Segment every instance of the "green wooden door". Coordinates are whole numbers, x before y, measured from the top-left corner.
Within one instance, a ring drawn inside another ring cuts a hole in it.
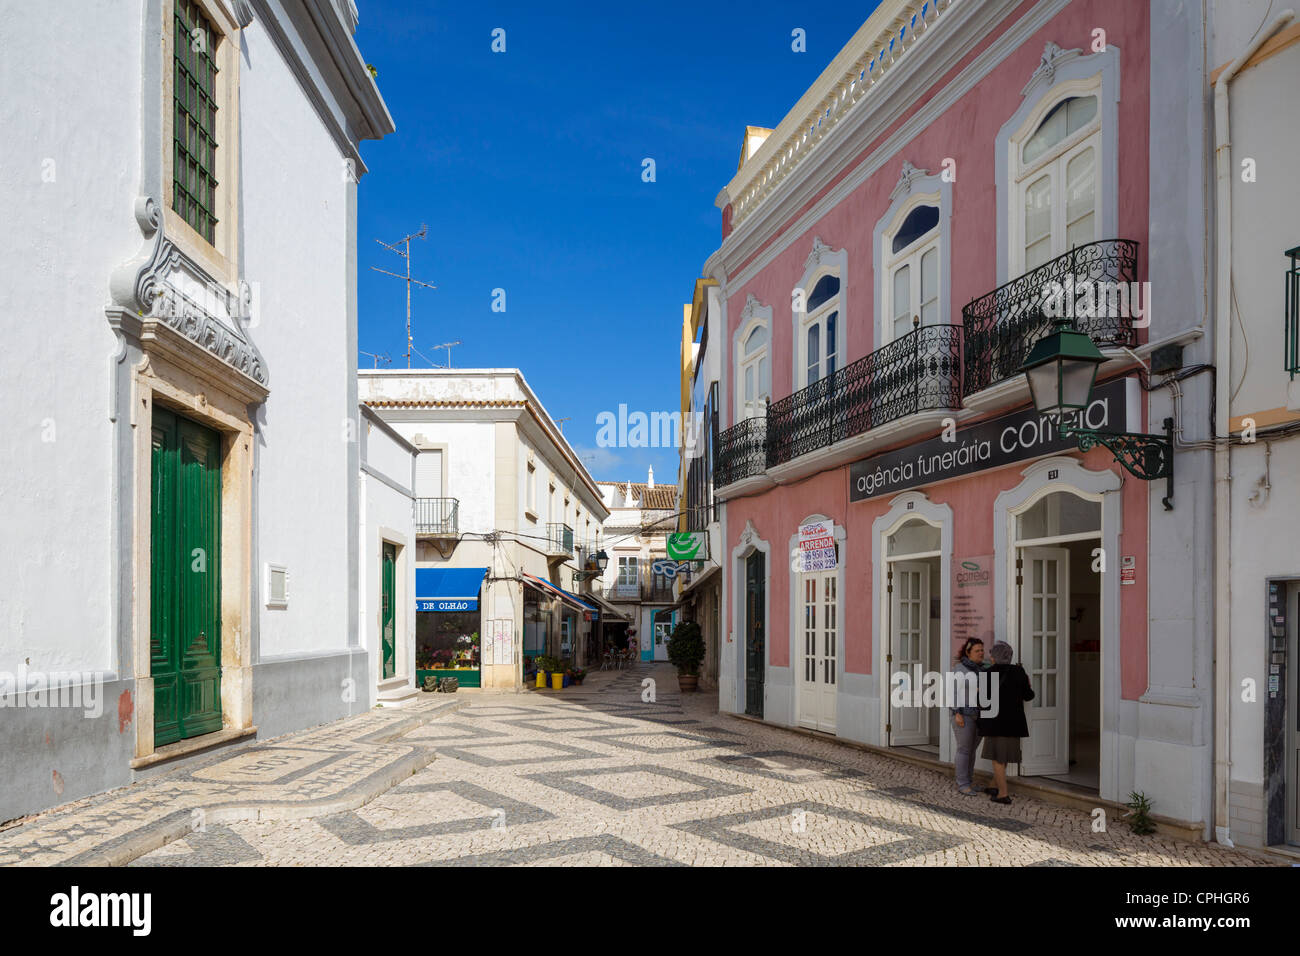
[[[382,598],[381,621],[382,645],[382,678],[387,679],[396,675],[395,659],[395,562],[396,550],[394,545],[384,542],[382,562]]]
[[[221,501],[220,436],[215,432],[156,406],[153,413],[152,447],[151,636],[151,668],[155,689],[155,746],[221,729],[222,723],[220,693],[220,505]]]

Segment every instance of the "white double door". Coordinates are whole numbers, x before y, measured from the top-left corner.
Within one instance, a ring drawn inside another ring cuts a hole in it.
[[[892,692],[897,674],[905,676],[906,699],[913,700],[920,691],[924,675],[928,671],[930,586],[930,569],[924,561],[894,561],[890,565],[892,583],[889,638],[889,686]],[[930,739],[927,708],[915,706],[895,706],[891,703],[889,745],[926,744]]]
[[[1021,550],[1022,568],[1019,659],[1029,677],[1034,699],[1024,704],[1030,737],[1022,743],[1022,760],[1019,772],[1023,775],[1051,775],[1068,773],[1069,767],[1069,579],[1069,552],[1066,548],[1032,547]],[[1021,706],[1019,701],[1001,701],[1000,706]]]
[[[802,727],[834,734],[836,727],[836,706],[838,651],[840,620],[837,572],[800,572],[795,575],[796,591],[796,632],[798,724]]]

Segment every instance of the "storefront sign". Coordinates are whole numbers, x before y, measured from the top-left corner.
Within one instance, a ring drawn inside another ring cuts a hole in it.
[[[819,521],[800,526],[798,535],[799,571],[820,571],[835,570],[838,565],[832,526],[829,522]]]
[[[479,602],[475,600],[417,600],[417,611],[434,612],[452,612],[475,611],[479,609]]]
[[[945,441],[942,436],[856,462],[850,468],[850,501],[860,501],[1009,464],[1055,452],[1078,449],[1077,438],[1061,438],[1058,426],[1048,418],[1028,409],[957,430],[950,441]],[[1115,432],[1130,430],[1127,418],[1127,379],[1119,379],[1094,388],[1092,401],[1085,410],[1083,428]]]
[[[666,540],[666,550],[668,557],[678,561],[684,561],[703,560],[709,558],[708,537],[707,532],[684,532],[668,534]]]
[[[950,631],[954,645],[951,656],[956,658],[961,647],[968,638],[984,639],[986,634],[993,629],[993,555],[983,555],[960,559],[954,558],[952,565],[952,610]]]

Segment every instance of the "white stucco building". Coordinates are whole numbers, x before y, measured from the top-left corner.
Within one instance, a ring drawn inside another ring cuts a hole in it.
[[[1300,152],[1300,131],[1295,122],[1294,88],[1300,73],[1300,20],[1263,2],[1233,3],[1220,0],[1213,4],[1213,28],[1208,38],[1207,100],[1212,100],[1212,125],[1206,130],[1220,165],[1209,167],[1215,183],[1215,230],[1211,246],[1217,283],[1208,291],[1214,314],[1216,455],[1215,460],[1216,637],[1215,828],[1219,839],[1247,846],[1300,845],[1300,735],[1297,731],[1297,708],[1300,704],[1300,549],[1300,521],[1294,501],[1300,469],[1300,203],[1294,177],[1295,158]]]
[[[358,631],[368,656],[369,683],[374,701],[383,705],[397,705],[416,696],[415,669],[415,487],[418,450],[363,403],[360,407],[360,545],[358,589],[360,613]]]
[[[367,652],[358,635],[359,453],[356,387],[356,212],[360,141],[392,133],[394,124],[353,40],[358,12],[350,0],[139,0],[113,4],[6,4],[0,16],[4,136],[0,151],[6,273],[0,300],[9,315],[40,313],[40,321],[12,322],[0,388],[0,409],[10,422],[13,466],[0,473],[0,514],[14,561],[0,586],[0,693],[9,708],[0,720],[0,821],[110,788],[204,749],[279,734],[348,715],[371,705]],[[98,700],[98,713],[25,694],[54,676]],[[94,77],[67,67],[72,62],[95,63]]]
[[[598,548],[599,532],[609,512],[599,488],[518,369],[367,370],[358,372],[360,400],[418,450],[415,480],[415,556],[416,678],[455,676],[462,687],[520,689],[535,657],[544,654],[583,663],[602,610],[575,575]]]
[[[609,514],[602,529],[604,550],[608,557],[608,564],[597,586],[602,597],[631,621],[628,630],[636,641],[641,661],[667,660],[667,641],[678,618],[673,576],[655,572],[655,563],[667,558],[666,535],[676,530],[678,491],[676,485],[656,483],[652,467],[645,482],[598,482]]]

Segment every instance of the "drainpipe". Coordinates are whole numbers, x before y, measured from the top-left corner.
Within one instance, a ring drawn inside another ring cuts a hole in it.
[[[1232,847],[1229,830],[1230,726],[1232,687],[1230,629],[1231,625],[1230,494],[1231,482],[1229,432],[1231,360],[1232,206],[1232,168],[1228,85],[1254,53],[1271,37],[1295,17],[1294,10],[1289,9],[1276,17],[1220,75],[1214,86],[1216,190],[1216,289],[1215,364],[1219,371],[1216,376],[1215,521],[1216,588],[1215,607],[1215,738],[1214,825],[1216,842]]]

